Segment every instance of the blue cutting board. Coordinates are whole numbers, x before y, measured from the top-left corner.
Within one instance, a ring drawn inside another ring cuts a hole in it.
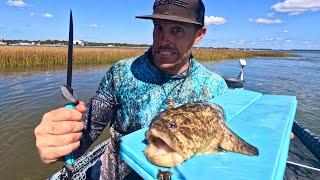
[[[193,156],[193,157],[179,165],[170,169],[172,173],[172,179],[199,179],[203,180],[222,179],[226,180],[229,179],[255,179],[264,180],[283,179],[290,141],[290,135],[298,101],[293,96],[273,95],[265,95],[256,92],[240,89],[236,89],[216,98],[212,101],[222,106],[226,114],[226,123],[233,131],[245,140],[259,149],[259,156],[249,156],[237,153],[229,152],[224,152],[216,154],[209,154]],[[144,140],[146,127],[121,138],[120,151],[120,155],[123,160],[141,176],[145,179],[156,179],[158,170],[168,170],[168,168],[163,168],[150,163],[145,157],[144,152],[146,145]]]

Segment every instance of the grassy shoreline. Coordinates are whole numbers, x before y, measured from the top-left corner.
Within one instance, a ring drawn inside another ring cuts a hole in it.
[[[61,67],[65,67],[67,56],[67,47],[28,47],[6,46],[0,46],[0,72],[5,72],[22,71],[28,69],[55,69]],[[77,67],[92,65],[93,66],[102,65],[106,65],[114,63],[121,59],[142,55],[147,50],[144,48],[74,48],[74,66]],[[260,56],[265,57],[285,57],[292,56],[292,54],[275,51],[248,51],[226,50],[204,49],[197,49],[193,51],[194,57],[200,61],[207,61],[240,58],[248,58]]]

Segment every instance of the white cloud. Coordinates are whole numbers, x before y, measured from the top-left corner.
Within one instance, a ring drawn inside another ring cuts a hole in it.
[[[268,13],[267,16],[269,17],[273,17],[275,14],[273,11],[272,13]]]
[[[212,16],[205,16],[205,24],[208,25],[220,25],[228,23],[228,21],[222,17]]]
[[[273,41],[275,39],[273,38],[266,38],[263,40],[268,41]]]
[[[30,16],[34,16],[35,14],[34,13],[30,13]]]
[[[242,39],[240,40],[233,40],[229,42],[232,43],[239,45],[243,45],[247,42],[246,41]]]
[[[288,42],[291,42],[291,40],[287,39],[289,41],[287,41],[284,39],[280,37],[267,37],[269,38],[264,38],[262,41],[270,43],[275,43],[286,42],[284,41]]]
[[[87,26],[95,28],[100,28],[98,27],[103,28],[104,26],[105,25],[100,25],[93,23],[94,24],[90,24]]]
[[[291,12],[293,13],[289,13],[289,15],[293,15],[292,16],[301,14],[303,12]]]
[[[288,13],[291,15],[296,15],[306,11],[316,11],[320,9],[320,1],[318,0],[285,0],[284,2],[280,2],[273,5],[271,8],[278,12],[287,13]]]
[[[53,16],[53,15],[49,13],[44,13],[46,14],[42,14],[42,16],[48,18],[52,18]]]
[[[255,19],[249,18],[249,21],[252,22],[258,23],[261,24],[279,24],[283,22],[282,20],[278,19],[273,19],[261,18]]]
[[[90,24],[89,27],[92,27],[97,28],[99,26],[96,24]]]
[[[252,18],[249,18],[248,20],[249,22],[253,22],[256,21]]]
[[[288,33],[290,31],[286,30],[281,31],[284,33]]]
[[[288,40],[284,40],[289,43],[293,41],[289,39],[286,39]]]
[[[306,41],[302,43],[306,44],[312,44],[312,42],[308,41]]]
[[[28,5],[21,0],[8,0],[6,4],[10,6],[15,7],[23,8],[27,6]]]

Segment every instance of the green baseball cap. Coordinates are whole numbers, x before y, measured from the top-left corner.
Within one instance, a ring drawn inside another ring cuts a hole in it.
[[[153,15],[136,16],[136,18],[145,19],[160,19],[176,21],[189,23],[201,25],[204,25],[204,20],[205,8],[203,3],[202,0],[155,0],[153,7]]]

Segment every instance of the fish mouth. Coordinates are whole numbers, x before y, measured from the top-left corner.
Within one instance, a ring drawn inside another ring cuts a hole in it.
[[[176,165],[181,163],[185,158],[181,155],[171,146],[167,143],[164,139],[154,135],[149,134],[148,137],[148,146],[145,151],[145,154],[149,161],[150,161],[154,164],[165,167],[172,167]]]
[[[162,139],[158,137],[154,136],[151,135],[149,138],[149,143],[155,146],[157,149],[158,150],[157,153],[161,155],[161,154],[165,153],[169,153],[176,152],[175,150]]]

